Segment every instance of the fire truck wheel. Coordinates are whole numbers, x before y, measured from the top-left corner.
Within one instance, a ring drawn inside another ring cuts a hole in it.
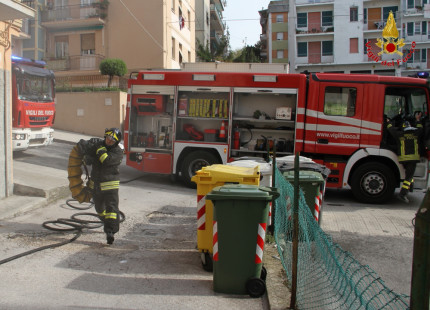
[[[208,166],[219,163],[215,155],[209,152],[203,151],[195,151],[188,154],[184,159],[181,168],[181,176],[182,180],[187,186],[192,188],[196,188],[196,184],[190,180],[196,173],[199,170],[203,167]]]
[[[357,168],[352,177],[351,188],[356,199],[364,203],[375,203],[379,204],[388,202],[392,197],[394,193],[396,184],[395,182],[396,178],[392,170],[384,164],[378,163],[366,163]]]

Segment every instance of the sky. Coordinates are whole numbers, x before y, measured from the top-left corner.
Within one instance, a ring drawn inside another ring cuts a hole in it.
[[[227,3],[224,9],[223,16],[230,33],[230,46],[232,50],[236,50],[242,48],[246,45],[255,45],[259,40],[261,32],[260,17],[258,10],[267,9],[270,0],[226,0]]]

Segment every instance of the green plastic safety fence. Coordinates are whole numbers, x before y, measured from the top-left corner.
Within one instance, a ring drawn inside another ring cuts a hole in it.
[[[300,190],[298,215],[299,219],[297,281],[297,291],[296,300],[298,309],[337,309],[341,310],[348,309],[409,309],[409,296],[398,294],[389,289],[378,275],[368,266],[361,265],[352,255],[333,242],[330,236],[325,233],[319,226],[306,203],[304,193]],[[275,183],[281,194],[275,202],[275,208],[274,234],[281,260],[290,285],[292,278],[292,257],[294,188],[285,178],[277,168],[275,174]]]

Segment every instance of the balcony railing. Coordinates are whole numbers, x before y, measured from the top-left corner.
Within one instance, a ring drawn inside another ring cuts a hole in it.
[[[332,26],[314,26],[316,27],[300,28],[296,28],[296,34],[311,34],[326,33],[330,33],[334,32],[334,27]]]
[[[81,71],[90,70],[98,70],[100,63],[105,57],[101,55],[78,55],[74,56],[70,56],[63,58],[48,58],[44,59],[47,64],[47,68],[54,71],[64,71],[77,70]]]
[[[75,5],[55,7],[46,7],[42,12],[42,16],[41,18],[42,22],[66,21],[75,20],[83,20],[91,18],[95,18],[104,19],[107,17],[107,8],[101,7],[99,2],[94,3],[86,5]]]
[[[309,5],[325,3],[332,3],[335,1],[333,0],[295,0],[295,4],[298,5]]]
[[[223,32],[226,27],[226,23],[221,19],[223,19],[222,12],[213,4],[211,4],[210,7],[211,15],[214,17],[211,19],[219,21],[218,22],[220,27],[218,28],[217,26],[217,29],[221,29]]]
[[[409,8],[405,10],[404,15],[405,16],[421,14],[425,13],[424,12],[423,7],[421,6],[417,6],[414,8]]]

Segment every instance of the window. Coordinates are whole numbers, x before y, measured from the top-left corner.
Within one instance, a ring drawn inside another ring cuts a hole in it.
[[[414,23],[412,22],[408,22],[407,25],[407,35],[409,36],[413,36],[414,32]]]
[[[386,114],[390,118],[395,120],[397,115],[398,117],[399,111],[402,111],[403,115],[413,115],[414,111],[422,111],[427,116],[427,105],[426,94],[424,90],[419,88],[412,88],[390,87],[386,89],[385,98],[384,114]]]
[[[421,60],[421,50],[417,49],[415,49],[414,52],[413,56],[414,60],[413,62],[415,63],[419,63]]]
[[[323,11],[322,14],[322,26],[333,26],[333,11]]]
[[[187,12],[187,19],[188,17],[187,21],[188,29],[191,29],[190,21],[191,19],[191,14],[189,10]]]
[[[95,53],[95,34],[93,33],[91,34],[81,34],[81,55],[94,55]]]
[[[363,51],[364,49],[364,54],[367,54],[367,48],[369,48],[365,45],[370,41],[368,39],[364,39],[364,47]]]
[[[276,34],[277,40],[283,40],[283,32],[279,32]]]
[[[368,11],[367,8],[364,8],[363,11],[363,23],[366,24],[368,23],[367,15]]]
[[[398,7],[396,6],[393,6],[389,7],[383,7],[383,19],[385,22],[388,18],[390,12],[392,12],[394,16],[395,20],[397,17]],[[397,19],[396,22],[397,24]]]
[[[407,61],[407,63],[413,63],[414,53],[412,53],[412,55]],[[411,51],[412,50],[408,49],[407,48],[406,53],[403,53],[406,55],[410,53]]]
[[[407,7],[408,9],[415,8],[415,2],[414,4],[415,0],[408,0],[407,3]]]
[[[276,14],[276,21],[277,23],[281,23],[284,22],[284,19],[282,14],[278,14],[277,16]]]
[[[322,41],[322,56],[332,56],[333,54],[333,41]]]
[[[422,23],[422,30],[421,34],[424,35],[428,34],[427,33],[427,23],[428,22],[424,21]]]
[[[426,63],[427,61],[427,49],[422,49],[421,52],[421,62]]]
[[[68,57],[69,54],[68,49],[68,36],[56,36],[55,39],[55,57],[58,58],[63,58]]]
[[[307,13],[297,13],[297,27],[300,28],[306,28],[307,26]]]
[[[350,22],[357,21],[358,21],[358,7],[350,7]]]
[[[307,42],[298,42],[297,45],[297,56],[300,57],[307,57]]]
[[[172,59],[175,60],[175,38],[172,38]]]
[[[339,87],[329,86],[325,88],[324,107],[324,115],[341,116],[346,116],[350,117],[355,115],[355,111],[356,103],[357,92],[356,88],[348,87]]]
[[[415,35],[417,35],[421,34],[421,23],[419,22],[415,22],[414,26],[415,32],[414,30]]]
[[[277,59],[281,59],[285,57],[284,56],[283,50],[278,50],[277,53]]]
[[[360,52],[358,50],[358,38],[350,38],[350,53],[352,54]]]

